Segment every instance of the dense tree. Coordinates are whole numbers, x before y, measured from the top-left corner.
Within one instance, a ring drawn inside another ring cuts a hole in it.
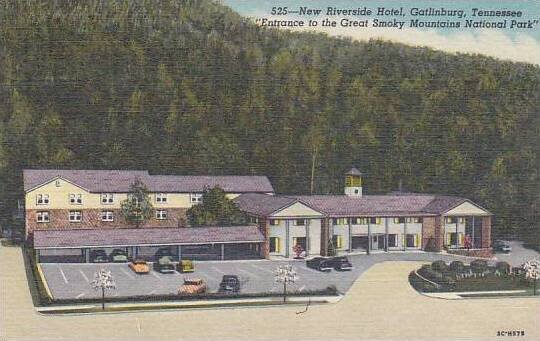
[[[13,0],[0,2],[0,83],[0,196],[2,214],[6,217],[22,195],[22,167],[144,168],[156,173],[185,174],[268,174],[278,193],[341,193],[343,172],[353,164],[365,173],[365,193],[372,194],[395,190],[400,180],[405,190],[453,194],[471,198],[495,213],[495,234],[512,236],[523,230],[525,235],[538,238],[539,182],[538,170],[540,73],[539,66],[497,60],[479,55],[452,54],[376,40],[359,42],[312,33],[299,33],[261,28],[227,8],[207,0],[18,1]]]
[[[219,187],[210,188],[206,188],[202,196],[202,203],[192,206],[186,213],[188,220],[190,226],[222,226],[241,225],[246,223],[246,218],[233,201],[227,198],[226,193]]]
[[[152,217],[154,210],[149,193],[148,189],[144,183],[140,179],[136,179],[131,185],[126,199],[121,202],[121,209],[120,211],[122,216],[129,224],[133,224],[137,228],[143,224]]]

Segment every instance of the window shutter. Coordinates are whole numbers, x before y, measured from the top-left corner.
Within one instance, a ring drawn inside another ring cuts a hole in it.
[[[281,252],[280,238],[276,237],[275,240],[275,246],[276,252],[279,252],[277,253]]]
[[[446,245],[451,245],[451,233],[447,233],[447,236]]]
[[[337,249],[341,249],[342,247],[343,238],[340,234],[337,239],[337,243],[336,247]]]
[[[406,246],[407,235],[404,234],[403,236],[403,240],[402,241],[403,247],[407,247]]]
[[[458,234],[459,238],[458,243],[459,245],[463,245],[463,233],[460,233]]]
[[[413,246],[418,247],[419,245],[419,234],[416,234],[415,237],[415,245]]]

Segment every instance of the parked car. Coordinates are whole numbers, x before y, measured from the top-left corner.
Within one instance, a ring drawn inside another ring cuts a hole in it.
[[[148,274],[150,270],[150,268],[147,262],[143,260],[139,259],[137,259],[130,263],[129,266],[135,273],[140,274]]]
[[[219,292],[222,293],[238,293],[240,290],[240,282],[238,276],[234,275],[223,275],[221,283],[219,285]]]
[[[326,258],[322,257],[316,257],[314,258],[306,261],[306,263],[307,267],[315,269],[319,271],[326,272],[331,271],[333,267],[333,265],[329,262],[330,260]]]
[[[507,242],[498,240],[495,240],[492,245],[493,250],[496,252],[510,253],[512,250],[511,246]]]
[[[343,256],[338,256],[340,257],[334,257],[329,260],[329,262],[335,270],[342,271],[349,271],[353,269],[353,265],[352,264],[347,257]]]
[[[99,249],[97,250],[91,250],[90,253],[90,262],[97,263],[104,263],[109,261],[109,257],[108,259],[106,252],[103,250]]]
[[[194,272],[194,266],[193,261],[189,260],[181,260],[177,265],[177,271],[181,273],[185,273]]]
[[[155,254],[155,259],[159,260],[161,258],[167,256],[173,258],[173,256],[172,249],[169,247],[162,247],[157,250]]]
[[[128,261],[128,259],[126,251],[121,249],[114,249],[111,253],[109,257],[112,262],[124,262],[124,263]]]
[[[178,294],[181,295],[192,295],[205,293],[207,289],[206,285],[202,279],[194,278],[185,278],[184,281],[183,285],[178,289]]]
[[[171,257],[167,256],[166,256],[159,258],[159,260],[155,263],[154,264],[154,270],[155,270],[161,273],[174,273],[175,271],[175,267]]]

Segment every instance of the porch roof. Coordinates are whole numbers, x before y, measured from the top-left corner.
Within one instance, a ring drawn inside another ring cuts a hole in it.
[[[68,229],[34,230],[34,249],[61,248],[103,247],[116,246],[184,245],[189,245],[221,243],[245,243],[250,242],[257,243],[264,242],[264,237],[256,225],[247,226],[207,227],[179,228],[118,228],[96,229]]]

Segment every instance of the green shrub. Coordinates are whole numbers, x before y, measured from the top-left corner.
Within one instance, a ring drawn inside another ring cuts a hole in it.
[[[454,272],[457,273],[463,272],[465,268],[465,266],[463,262],[461,261],[452,261],[449,266],[449,269]]]
[[[486,261],[484,260],[475,260],[470,263],[471,270],[475,273],[482,273],[488,270],[488,266]]]
[[[497,262],[495,268],[501,273],[507,275],[510,273],[511,267],[509,263],[502,261],[501,262]]]
[[[447,265],[444,261],[440,260],[439,260],[432,263],[431,268],[436,271],[442,272],[447,270],[448,266]]]

